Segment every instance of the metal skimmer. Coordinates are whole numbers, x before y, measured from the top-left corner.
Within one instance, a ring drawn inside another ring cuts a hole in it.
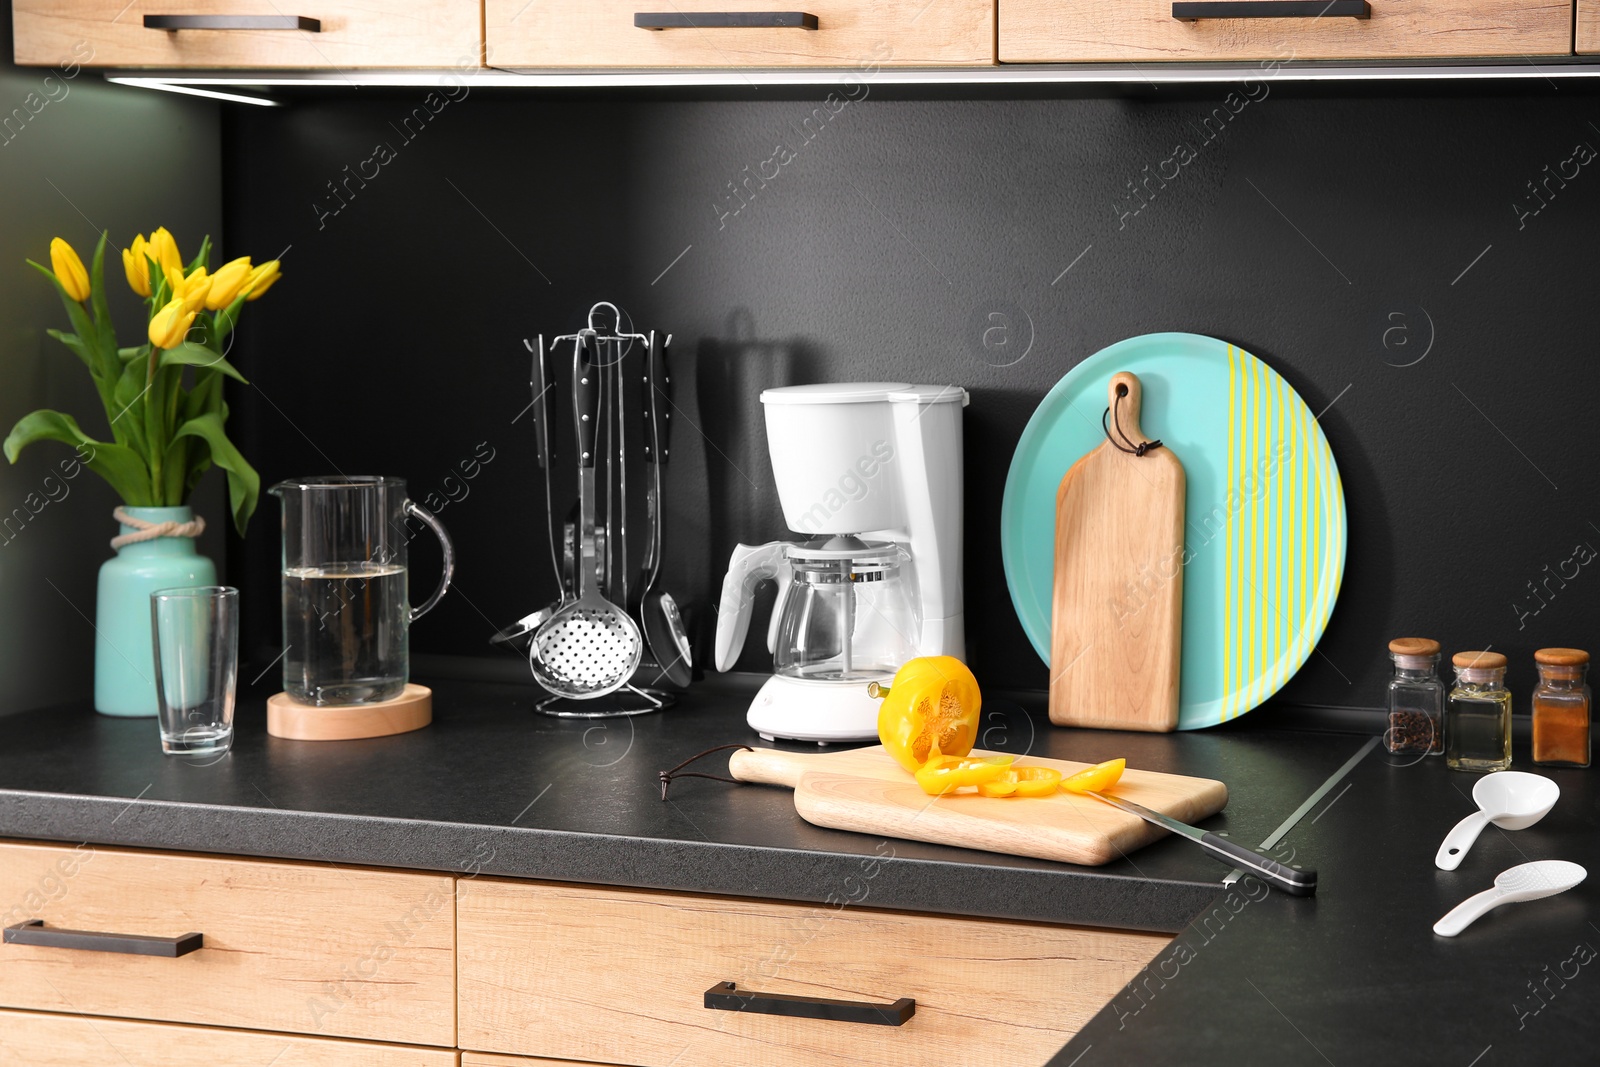
[[[581,559],[575,571],[576,599],[564,605],[535,632],[529,648],[529,665],[537,681],[552,694],[574,700],[604,696],[622,687],[634,673],[642,658],[643,643],[639,628],[625,611],[605,598],[602,591],[604,568],[596,546],[596,477],[595,464],[601,369],[597,364],[592,331],[582,331],[575,344],[573,395],[578,444]]]

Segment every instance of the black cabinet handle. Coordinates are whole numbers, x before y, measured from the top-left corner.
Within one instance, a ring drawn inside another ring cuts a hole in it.
[[[264,15],[144,15],[143,27],[173,31],[186,30],[299,30],[311,32],[321,32],[320,19],[298,16]]]
[[[904,1025],[915,1013],[915,999],[903,998],[887,1005],[800,996],[737,991],[734,982],[719,982],[704,994],[704,1005],[707,1009],[750,1012],[794,1017],[895,1026]]]
[[[634,26],[651,30],[729,28],[797,28],[814,31],[819,28],[817,15],[796,11],[772,12],[704,12],[634,13]]]
[[[46,928],[42,920],[33,920],[4,928],[2,943],[80,950],[175,958],[203,948],[203,934],[190,933],[174,937],[164,937]]]
[[[1371,12],[1368,0],[1205,0],[1205,2],[1173,2],[1172,17],[1179,20],[1273,18],[1349,17],[1359,19],[1369,19]]]

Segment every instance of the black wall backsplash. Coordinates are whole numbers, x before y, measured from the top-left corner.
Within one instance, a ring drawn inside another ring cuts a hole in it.
[[[256,386],[233,394],[239,442],[266,479],[335,470],[405,475],[417,500],[437,500],[461,555],[456,590],[412,630],[413,651],[491,656],[490,633],[555,596],[526,407],[527,336],[572,331],[595,300],[618,302],[636,325],[673,333],[679,419],[668,480],[666,585],[685,606],[705,661],[723,568],[732,545],[784,536],[756,396],[767,385],[870,379],[960,383],[973,394],[966,416],[967,614],[971,664],[986,683],[1043,688],[1048,673],[1024,638],[1005,589],[997,521],[1012,448],[1037,402],[1070,367],[1110,342],[1149,331],[1188,330],[1235,342],[1279,370],[1321,417],[1342,473],[1351,531],[1341,600],[1320,647],[1282,695],[1287,702],[1340,706],[1381,704],[1391,636],[1434,635],[1450,650],[1491,646],[1512,656],[1514,685],[1527,692],[1534,647],[1596,644],[1600,533],[1596,257],[1600,252],[1600,99],[1566,82],[1524,90],[1420,95],[1267,85],[1091,98],[888,99],[885,91],[823,107],[824,91],[737,90],[720,99],[613,96],[360,94],[229,114],[225,178],[229,247],[286,251],[283,281],[245,326],[234,360]],[[277,651],[277,504],[268,497],[232,570],[251,601],[245,647],[264,665]],[[413,549],[417,597],[438,573],[435,551]],[[754,638],[741,666],[767,668]]]

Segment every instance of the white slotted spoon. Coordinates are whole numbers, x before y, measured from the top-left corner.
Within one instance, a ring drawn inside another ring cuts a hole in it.
[[[595,543],[596,501],[595,457],[599,414],[599,372],[591,353],[592,331],[584,330],[575,343],[573,395],[578,444],[581,559],[574,572],[576,598],[564,604],[536,630],[529,647],[529,666],[540,685],[558,697],[580,700],[604,696],[622,687],[637,669],[642,657],[643,641],[639,629],[626,612],[603,596],[603,564]]]
[[[1503,904],[1533,900],[1562,893],[1584,881],[1587,871],[1579,864],[1561,860],[1541,860],[1518,865],[1501,872],[1495,879],[1494,887],[1466,899],[1435,923],[1433,929],[1439,936],[1454,937],[1487,912]]]

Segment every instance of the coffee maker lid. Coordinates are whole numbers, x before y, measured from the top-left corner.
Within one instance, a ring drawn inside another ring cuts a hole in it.
[[[791,405],[882,402],[890,399],[891,395],[911,388],[908,384],[900,382],[867,382],[863,383],[833,383],[780,387],[764,390],[760,396],[761,403]]]

